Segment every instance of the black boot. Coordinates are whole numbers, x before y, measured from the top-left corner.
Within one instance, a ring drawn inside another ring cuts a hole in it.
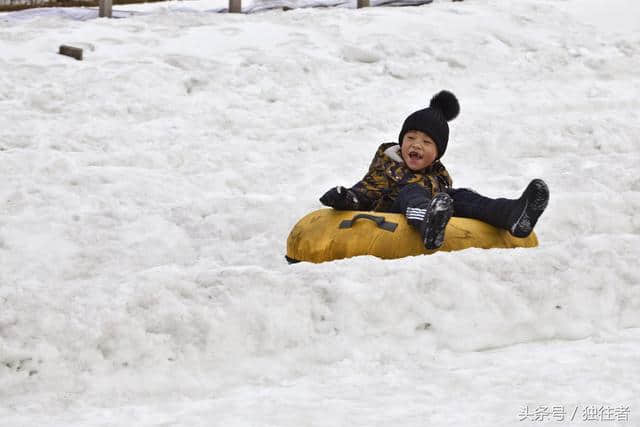
[[[516,237],[526,237],[531,233],[537,222],[547,206],[549,198],[549,190],[545,182],[540,179],[534,179],[529,184],[521,196],[515,203],[510,212],[507,223],[509,232]]]
[[[405,214],[409,223],[417,228],[421,233],[425,247],[428,249],[438,249],[444,243],[445,228],[453,213],[453,200],[447,193],[437,193],[425,208],[415,207],[407,207]]]
[[[443,193],[438,193],[432,199],[431,192],[418,184],[409,184],[401,189],[397,197],[389,211],[405,214],[408,223],[419,231],[423,239],[424,246],[428,249],[437,249],[443,244],[445,229],[448,222],[453,213],[453,199],[449,194]]]

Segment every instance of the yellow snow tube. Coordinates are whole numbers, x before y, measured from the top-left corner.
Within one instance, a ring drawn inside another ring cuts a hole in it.
[[[371,255],[385,259],[391,259],[432,253],[436,250],[427,250],[424,246],[419,232],[410,226],[403,215],[390,213],[354,211],[342,211],[331,209],[319,209],[305,216],[294,226],[287,239],[287,261],[292,262],[304,261],[317,263],[363,255]],[[535,247],[539,244],[534,232],[525,238],[518,238],[511,235],[508,231],[499,229],[477,220],[453,216],[446,227],[444,244],[438,251],[452,251],[475,247],[480,248],[500,248]]]

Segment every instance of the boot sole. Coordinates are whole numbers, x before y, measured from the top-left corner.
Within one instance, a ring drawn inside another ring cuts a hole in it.
[[[453,199],[448,195],[444,193],[440,193],[433,198],[431,205],[428,229],[425,234],[423,242],[427,249],[437,249],[441,247],[444,241],[445,231],[447,224],[453,214]]]
[[[510,232],[513,236],[523,238],[528,236],[532,231],[538,219],[546,208],[548,204],[549,196],[549,190],[545,182],[539,179],[533,179],[524,192],[526,196],[525,205],[521,214],[515,224],[511,227]]]

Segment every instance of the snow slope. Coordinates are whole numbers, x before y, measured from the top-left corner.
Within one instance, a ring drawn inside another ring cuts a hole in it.
[[[617,409],[619,417],[604,425],[638,425],[640,369],[640,148],[640,59],[640,2],[571,0],[437,2],[423,7],[273,11],[248,15],[217,14],[156,4],[122,19],[80,20],[74,13],[0,14],[0,426],[138,425],[231,426],[431,425],[509,426],[545,423],[518,419],[523,407],[556,406],[578,410],[575,421],[545,421],[549,424],[594,425],[582,414],[591,404]],[[536,228],[541,247],[527,250],[471,250],[387,261],[364,257],[317,265],[287,265],[283,260],[287,233],[300,217],[319,206],[318,197],[332,185],[350,185],[362,177],[379,142],[395,140],[406,114],[425,106],[432,94],[443,87],[455,91],[462,105],[444,161],[458,187],[472,187],[488,195],[517,197],[532,177],[544,177],[551,189],[551,204]],[[56,54],[61,43],[85,48],[84,62]]]

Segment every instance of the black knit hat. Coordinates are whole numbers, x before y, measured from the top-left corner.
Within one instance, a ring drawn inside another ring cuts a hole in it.
[[[436,144],[438,152],[437,159],[443,156],[447,147],[449,135],[449,128],[447,122],[453,120],[459,114],[460,108],[458,101],[454,94],[448,91],[443,90],[433,96],[430,102],[429,107],[415,112],[408,116],[403,125],[399,137],[399,144],[402,145],[402,141],[405,134],[410,131],[421,131],[431,137]]]

